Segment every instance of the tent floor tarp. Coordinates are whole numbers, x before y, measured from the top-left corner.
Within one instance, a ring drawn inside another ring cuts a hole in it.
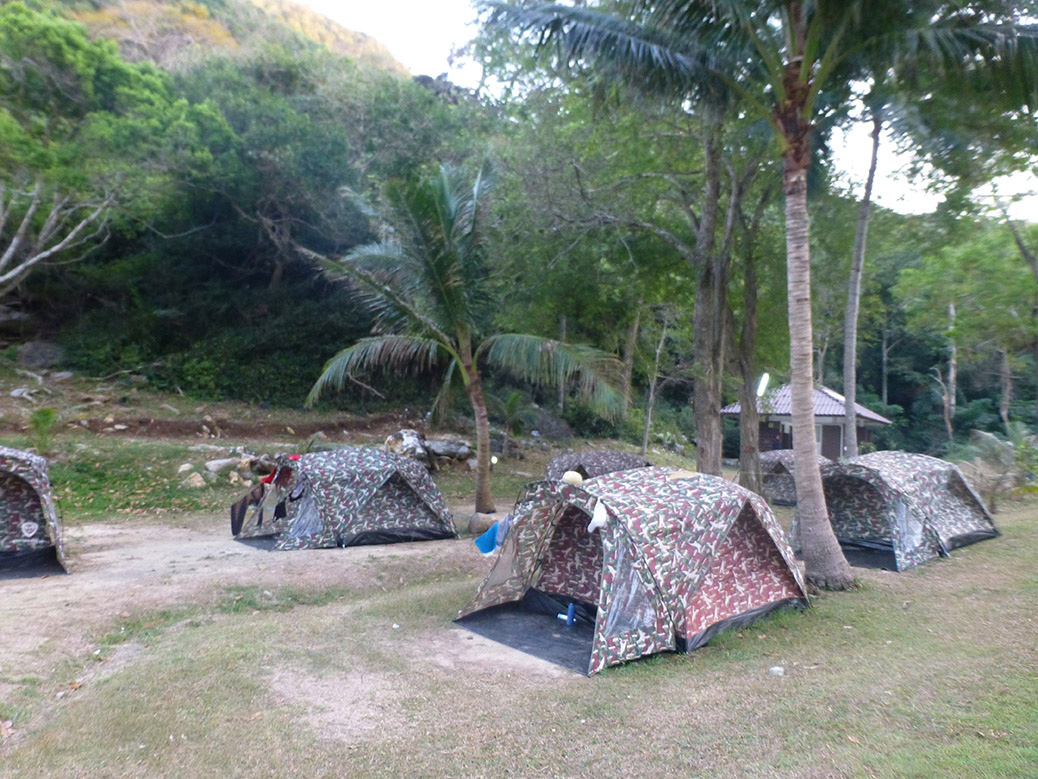
[[[594,633],[594,607],[582,602],[556,595],[548,596],[531,588],[521,600],[490,607],[456,620],[456,624],[484,637],[565,668],[586,675],[589,669]],[[559,619],[558,614],[565,613],[570,602],[577,604],[579,616],[571,626]]]
[[[273,549],[277,541],[276,535],[266,535],[264,536],[242,537],[235,537],[235,541],[253,548],[269,551]]]
[[[875,570],[882,570],[897,571],[897,563],[891,542],[857,540],[837,537],[838,541],[846,561],[853,567]],[[795,548],[797,555],[802,554],[802,549]]]
[[[58,561],[56,549],[52,546],[44,549],[5,554],[0,557],[0,580],[8,579],[41,577],[66,574],[65,570]]]
[[[985,540],[998,537],[1001,534],[995,529],[988,530],[980,529],[954,536],[947,540],[947,546],[949,550],[960,548],[969,545]]]
[[[892,548],[883,549],[866,547],[858,544],[841,542],[841,547],[848,564],[853,567],[877,570],[897,571],[896,558]]]

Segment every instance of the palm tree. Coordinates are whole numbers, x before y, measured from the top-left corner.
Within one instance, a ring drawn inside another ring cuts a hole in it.
[[[445,408],[455,388],[465,389],[475,420],[477,455],[475,504],[479,513],[495,511],[490,489],[490,432],[482,372],[484,364],[501,368],[528,382],[576,385],[592,403],[612,414],[620,411],[621,397],[610,382],[620,366],[614,356],[583,346],[522,334],[489,334],[495,306],[488,281],[485,197],[490,185],[489,168],[485,164],[472,182],[455,169],[443,167],[431,178],[391,187],[386,195],[392,210],[392,239],[357,248],[337,262],[301,249],[334,276],[352,280],[375,315],[375,334],[339,352],[326,363],[307,400],[313,404],[327,388],[340,388],[357,373],[379,370],[399,372],[443,369],[443,384],[434,404],[434,412]]]
[[[807,578],[817,586],[844,589],[854,581],[828,520],[817,457],[813,403],[813,352],[807,182],[812,156],[812,133],[821,103],[841,97],[852,78],[865,74],[853,67],[862,55],[878,49],[904,59],[924,56],[946,73],[963,73],[965,86],[972,69],[985,64],[998,74],[999,83],[1026,102],[1038,94],[1035,29],[1018,25],[1022,13],[997,2],[957,6],[940,2],[881,0],[639,0],[621,5],[625,15],[602,13],[582,7],[548,4],[520,7],[484,0],[493,24],[538,32],[541,44],[555,44],[560,62],[594,65],[608,76],[650,89],[691,95],[723,86],[746,108],[771,124],[784,170],[788,311],[795,475]]]

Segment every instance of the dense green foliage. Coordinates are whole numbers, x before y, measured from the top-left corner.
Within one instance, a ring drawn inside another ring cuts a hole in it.
[[[11,2],[0,7],[0,207],[11,208],[0,233],[0,255],[12,244],[22,220],[29,235],[43,234],[45,211],[29,213],[32,192],[67,198],[66,229],[97,212],[74,245],[45,259],[13,283],[3,302],[33,316],[36,334],[63,342],[66,366],[96,376],[132,369],[157,385],[206,399],[231,398],[299,407],[328,359],[378,325],[350,283],[330,281],[302,249],[335,258],[392,235],[376,217],[386,194],[445,165],[493,158],[499,179],[490,227],[484,332],[522,332],[579,342],[613,353],[624,363],[627,417],[608,422],[579,400],[574,386],[560,394],[490,369],[485,376],[490,412],[501,425],[540,405],[528,426],[541,425],[556,407],[577,433],[616,435],[640,444],[649,384],[656,375],[652,441],[678,444],[697,435],[689,402],[699,372],[690,332],[698,273],[688,251],[704,201],[705,117],[696,104],[644,100],[590,74],[560,75],[516,40],[488,30],[471,49],[508,85],[494,100],[429,89],[401,75],[396,64],[348,57],[351,34],[277,2],[208,1],[199,3]],[[939,382],[953,342],[960,351],[954,430],[1004,430],[1006,419],[1038,424],[1035,229],[970,207],[969,191],[998,173],[1030,167],[1037,133],[1031,109],[1010,108],[997,82],[982,113],[964,111],[964,97],[939,88],[939,78],[910,74],[927,96],[920,104],[888,95],[895,131],[957,186],[943,212],[911,217],[877,208],[872,222],[860,321],[859,401],[896,420],[878,444],[939,453],[948,448]],[[747,311],[744,271],[753,263],[760,324],[751,362],[781,382],[788,373],[783,217],[767,127],[736,110],[723,131],[720,231],[730,229],[725,348],[734,349]],[[827,165],[826,133],[833,122],[848,121],[835,105],[824,107],[811,183],[816,378],[840,388],[841,325],[857,206]],[[380,385],[381,399],[354,384],[329,402],[351,405],[408,403],[431,409],[437,377]],[[726,400],[735,400],[741,372],[730,358],[723,386]],[[954,300],[960,313],[952,331],[942,309]]]

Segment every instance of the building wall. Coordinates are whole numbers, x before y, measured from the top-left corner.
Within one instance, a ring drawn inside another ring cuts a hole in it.
[[[791,449],[793,445],[789,417],[778,420],[761,421],[759,425],[759,450],[763,452],[780,449]],[[842,425],[821,425],[820,454],[834,460],[842,456]],[[871,441],[871,428],[859,426],[857,430],[858,444]]]

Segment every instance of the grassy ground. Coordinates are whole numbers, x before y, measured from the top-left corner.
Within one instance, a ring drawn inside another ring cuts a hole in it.
[[[812,610],[779,614],[740,632],[724,634],[692,655],[662,655],[621,666],[587,679],[499,647],[453,626],[450,619],[470,600],[487,565],[465,539],[367,558],[343,556],[343,568],[316,581],[273,579],[265,557],[254,573],[276,583],[255,585],[217,576],[205,587],[163,602],[162,582],[138,607],[103,609],[86,624],[86,640],[40,642],[30,672],[0,656],[0,778],[56,777],[517,776],[647,776],[670,775],[817,777],[1018,777],[1038,775],[1038,649],[1034,612],[1038,599],[1038,498],[1006,505],[996,519],[1004,535],[902,574],[861,569],[859,590],[816,597]],[[62,429],[53,441],[52,476],[72,535],[113,526],[176,526],[181,533],[199,532],[223,518],[234,489],[225,484],[191,492],[180,488],[179,463],[203,461],[240,442],[199,437],[152,438],[73,429],[82,424],[65,410]],[[507,509],[523,484],[540,474],[552,453],[536,447],[494,469],[498,509]],[[452,505],[472,500],[472,473],[461,467],[439,472],[436,478]],[[29,445],[22,416],[8,410],[6,444]],[[74,575],[46,584],[68,588],[69,606],[87,578]],[[129,399],[134,415],[160,413],[163,403]],[[275,563],[305,567],[308,553],[284,553]],[[688,466],[680,457],[656,453],[658,463]],[[272,446],[299,445],[298,437],[279,437]],[[338,422],[300,417],[297,426]]]
[[[408,561],[392,555],[378,561],[371,585],[279,588],[227,587],[204,601],[129,615],[98,625],[92,647],[69,655],[51,674],[21,682],[16,700],[3,702],[0,713],[20,735],[0,765],[0,777],[210,776],[482,776],[486,775],[643,776],[688,772],[716,776],[1033,776],[1038,760],[1038,652],[1033,611],[1038,599],[1038,502],[1013,503],[998,518],[1004,537],[966,548],[904,574],[862,570],[859,591],[820,596],[807,613],[786,613],[720,638],[693,654],[659,656],[605,671],[591,680],[494,650],[450,624],[451,616],[472,597],[483,560],[444,568],[431,553]],[[781,678],[768,673],[773,665],[785,668]]]

